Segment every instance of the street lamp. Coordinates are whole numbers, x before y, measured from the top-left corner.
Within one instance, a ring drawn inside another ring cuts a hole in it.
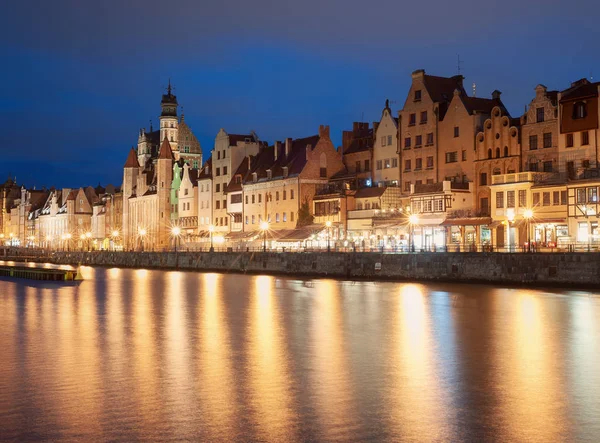
[[[116,250],[116,243],[120,234],[118,230],[114,230],[112,233],[113,243],[113,251]]]
[[[140,236],[141,246],[141,252],[144,252],[144,238],[147,233],[146,229],[142,228],[140,228],[138,232],[139,236]]]
[[[527,222],[528,242],[528,252],[531,252],[531,235],[530,222],[533,217],[533,210],[531,209],[526,209],[524,212],[524,218],[525,218]]]
[[[260,228],[263,232],[263,252],[266,252],[266,238],[267,232],[269,228],[269,223],[266,221],[264,221],[260,223]]]
[[[325,224],[327,229],[327,252],[330,252],[330,231],[332,224],[333,223],[329,220],[327,220]]]
[[[177,252],[177,244],[179,240],[181,234],[181,230],[180,227],[176,226],[172,228],[172,234],[175,238],[175,252]]]
[[[92,235],[91,232],[87,232],[85,235],[85,236],[87,240],[87,245],[88,253],[90,250],[91,243],[90,240]]]
[[[209,252],[214,252],[213,241],[213,234],[215,227],[213,224],[209,225],[210,241],[210,247]]]
[[[410,233],[411,241],[411,252],[415,252],[414,239],[414,226],[419,223],[419,218],[416,214],[412,214],[409,216],[409,220],[411,235]]]

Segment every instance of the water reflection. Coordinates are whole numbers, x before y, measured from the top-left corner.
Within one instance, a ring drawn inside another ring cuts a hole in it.
[[[78,285],[15,282],[0,279],[0,438],[8,440],[136,441],[140,440],[249,441],[595,441],[600,433],[600,370],[600,297],[584,293],[564,294],[475,286],[351,283],[323,280],[302,282],[271,277],[83,268],[86,281]]]

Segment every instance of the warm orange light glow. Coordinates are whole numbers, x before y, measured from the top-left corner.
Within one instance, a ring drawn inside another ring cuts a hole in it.
[[[266,221],[262,221],[260,224],[260,229],[264,231],[268,230],[269,228],[269,223]]]

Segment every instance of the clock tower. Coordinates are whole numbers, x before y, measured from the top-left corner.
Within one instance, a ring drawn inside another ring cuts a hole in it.
[[[176,96],[172,94],[172,87],[169,80],[167,91],[167,94],[163,94],[161,102],[160,129],[160,140],[167,139],[174,154],[178,157],[179,150],[178,145],[178,121],[177,112],[178,104]]]

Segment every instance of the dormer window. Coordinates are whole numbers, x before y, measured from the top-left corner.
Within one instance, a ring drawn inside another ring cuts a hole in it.
[[[257,182],[257,173],[255,172],[251,174],[253,175],[252,176],[253,182]]]
[[[269,169],[265,172],[267,172],[267,179],[270,179],[268,180],[272,179],[272,170]]]
[[[287,177],[288,175],[288,167],[286,166],[282,168],[283,170],[283,177]]]
[[[414,101],[421,101],[422,96],[421,91],[422,90],[415,90],[414,93]]]
[[[587,115],[587,108],[585,103],[583,102],[578,102],[574,104],[573,113],[573,119],[582,119],[586,117]]]

